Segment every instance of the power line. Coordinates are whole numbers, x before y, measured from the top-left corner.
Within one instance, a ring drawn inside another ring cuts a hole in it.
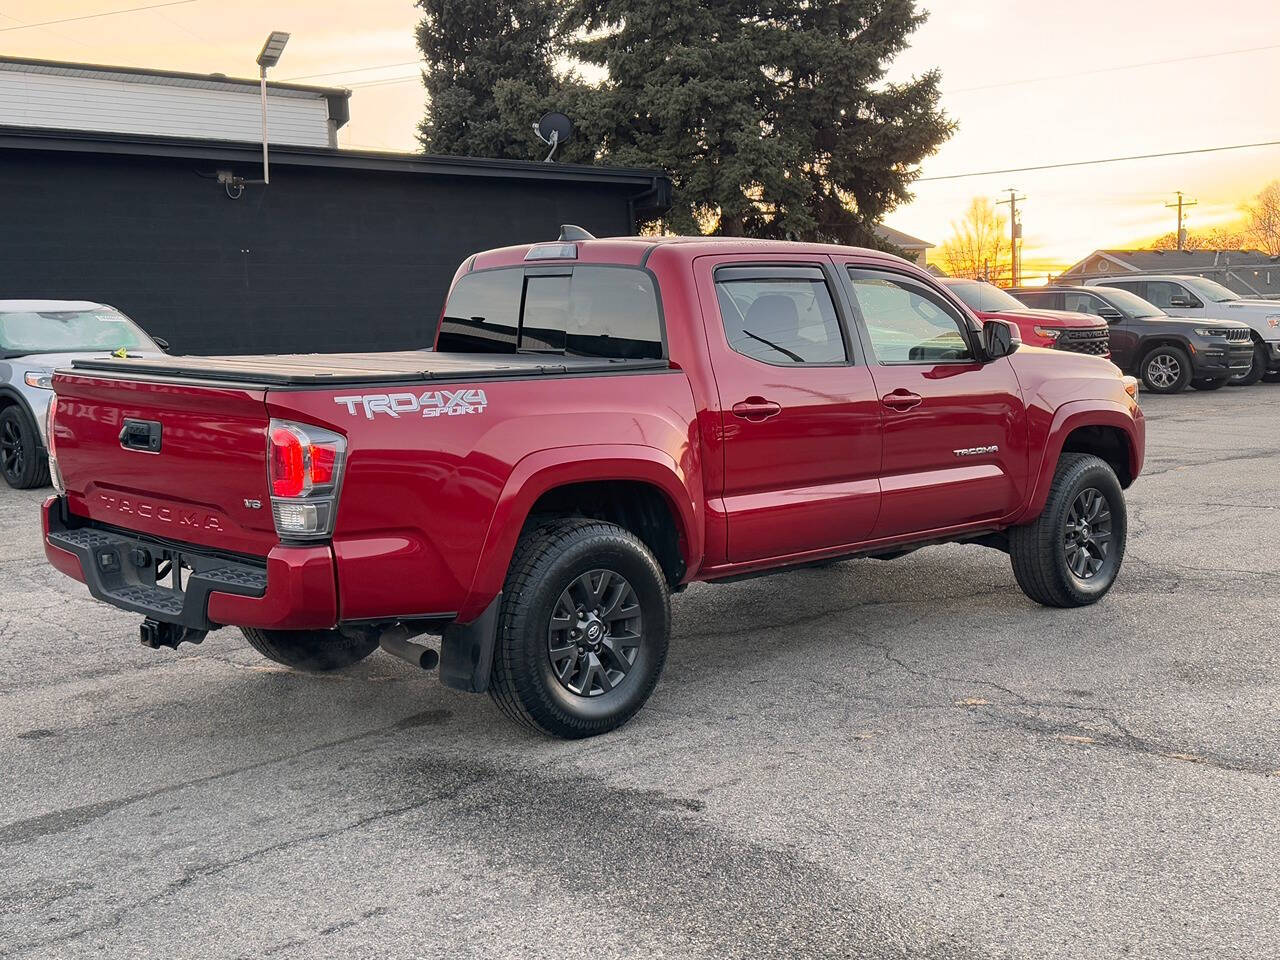
[[[915,182],[933,182],[987,176],[1097,165],[1121,162],[1221,152],[1255,148],[1280,146],[1280,140],[1245,144],[1126,156],[1071,162],[1045,164],[1029,166],[918,178]]]
[[[88,20],[135,12],[143,11],[198,2],[198,0],[169,0],[167,2],[65,18],[33,23],[26,23],[16,26],[0,27],[0,32],[6,32]]]
[[[1280,49],[1280,43],[1262,46],[1158,60],[1086,70],[1074,71],[1070,73],[999,82],[957,89],[945,92],[954,94],[978,91],[1064,79],[1073,79],[1083,76],[1109,73],[1198,60]]]
[[[413,66],[421,63],[421,60],[382,64],[357,68],[305,75],[286,78],[287,82],[343,75],[398,67]]]

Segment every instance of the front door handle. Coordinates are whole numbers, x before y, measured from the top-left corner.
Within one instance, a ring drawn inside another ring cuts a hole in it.
[[[761,422],[781,413],[781,405],[758,396],[753,396],[733,405],[732,411],[735,416],[753,422]]]
[[[908,411],[921,404],[923,398],[919,395],[902,388],[898,388],[891,393],[882,397],[882,403],[889,408],[902,412]]]

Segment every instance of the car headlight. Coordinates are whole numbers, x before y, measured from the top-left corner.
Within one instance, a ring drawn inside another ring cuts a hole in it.
[[[26,372],[24,379],[27,386],[43,389],[53,389],[52,379],[53,373]]]
[[[1038,335],[1055,341],[1062,333],[1061,329],[1035,326],[1033,331]]]

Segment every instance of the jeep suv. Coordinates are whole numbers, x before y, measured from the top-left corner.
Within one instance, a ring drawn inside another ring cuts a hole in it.
[[[1231,383],[1239,385],[1250,385],[1263,378],[1268,383],[1280,382],[1280,302],[1263,299],[1248,299],[1210,279],[1194,276],[1168,275],[1148,275],[1143,277],[1094,279],[1085,281],[1086,286],[1103,286],[1127,291],[1148,301],[1174,317],[1216,321],[1222,320],[1242,323],[1250,327],[1253,352],[1251,369],[1232,378]]]
[[[1247,374],[1253,364],[1253,347],[1248,326],[1230,321],[1196,321],[1173,318],[1154,305],[1125,290],[1100,286],[1056,286],[1012,289],[1009,293],[1022,303],[1035,308],[1062,309],[1093,314],[1110,323],[1112,360],[1124,371],[1140,376],[1149,391],[1166,394],[1178,393],[1188,385],[1199,390],[1218,390],[1232,378]]]

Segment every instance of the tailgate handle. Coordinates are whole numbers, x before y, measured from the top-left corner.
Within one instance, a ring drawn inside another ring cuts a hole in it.
[[[123,427],[119,435],[121,446],[126,449],[152,453],[159,453],[161,449],[161,426],[159,422],[134,419],[125,419]]]

